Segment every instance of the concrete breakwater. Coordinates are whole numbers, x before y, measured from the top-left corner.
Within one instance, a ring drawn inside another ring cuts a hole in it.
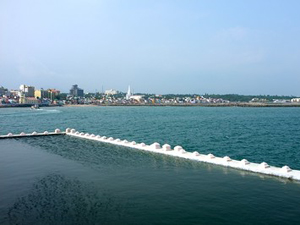
[[[68,135],[73,137],[86,139],[116,145],[122,146],[135,149],[177,157],[202,162],[229,167],[252,172],[274,176],[286,178],[300,181],[300,170],[292,170],[289,166],[277,167],[271,166],[264,162],[259,164],[250,162],[246,159],[238,160],[234,160],[227,156],[221,157],[217,157],[212,154],[201,154],[197,151],[193,152],[189,152],[185,150],[180,146],[176,146],[172,149],[169,144],[165,144],[161,146],[160,144],[156,142],[150,145],[146,145],[145,143],[137,143],[134,141],[121,140],[117,138],[109,137],[86,133],[80,132],[73,129],[67,128],[65,132],[61,132],[58,128],[53,132],[46,131],[42,133],[35,132],[28,134],[23,133],[15,135],[11,133],[5,135],[1,135],[0,139],[8,138],[31,137],[37,136],[58,135]]]

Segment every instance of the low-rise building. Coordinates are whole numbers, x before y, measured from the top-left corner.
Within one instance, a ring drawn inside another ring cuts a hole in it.
[[[21,104],[39,104],[40,102],[40,100],[35,98],[36,97],[25,97],[24,95],[20,97],[19,102]]]
[[[110,89],[105,91],[105,95],[115,95],[119,93],[118,91],[113,89]]]
[[[131,95],[129,99],[136,100],[134,101],[141,102],[143,98],[143,96],[141,95]]]
[[[300,103],[300,98],[294,98],[290,100],[292,101],[290,102],[296,103]]]
[[[35,90],[35,94],[34,97],[38,99],[48,98],[48,91],[43,89],[39,89],[41,90]]]
[[[281,104],[285,103],[289,103],[292,101],[288,99],[273,99],[273,103],[281,103]]]
[[[60,91],[56,89],[49,89],[47,90],[48,92],[48,98],[52,100],[53,102],[55,100],[60,93]]]

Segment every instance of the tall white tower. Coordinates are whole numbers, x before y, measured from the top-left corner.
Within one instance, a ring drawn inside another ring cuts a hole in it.
[[[130,88],[130,84],[128,87],[128,90],[126,96],[126,100],[129,100],[132,95]]]

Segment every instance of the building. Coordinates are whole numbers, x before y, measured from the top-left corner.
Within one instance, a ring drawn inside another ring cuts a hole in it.
[[[83,97],[84,95],[84,90],[77,87],[79,86],[76,84],[75,85],[74,84],[70,90],[70,95],[74,97]]]
[[[54,101],[60,93],[60,91],[56,89],[49,89],[47,90],[41,89],[39,90],[35,90],[35,95],[34,97],[38,99],[51,99],[49,100]]]
[[[131,98],[130,99],[134,100],[138,102],[141,102],[142,101],[144,96],[142,95],[133,95],[129,97]]]
[[[290,100],[292,101],[290,102],[296,103],[300,103],[300,98],[294,98]]]
[[[25,97],[24,95],[20,97],[19,102],[21,104],[39,104],[40,102],[40,100],[33,97]]]
[[[106,90],[105,93],[105,95],[115,95],[119,93],[118,91],[111,89],[110,90]]]
[[[48,91],[43,89],[39,89],[41,90],[35,90],[35,94],[34,97],[38,99],[41,99],[48,98]]]
[[[10,90],[10,95],[13,97],[19,97],[20,95],[20,91],[18,90]]]
[[[133,100],[139,102],[141,102],[144,96],[142,95],[134,95],[131,91],[130,85],[129,87],[128,85],[128,90],[126,94],[126,100]]]
[[[35,88],[34,86],[20,85],[20,86],[19,88],[21,92],[25,94],[25,97],[35,97]]]
[[[49,89],[47,90],[48,94],[48,98],[52,100],[53,102],[55,100],[60,93],[60,91],[55,89]]]
[[[0,96],[2,96],[6,94],[7,89],[5,89],[2,85],[0,88]]]

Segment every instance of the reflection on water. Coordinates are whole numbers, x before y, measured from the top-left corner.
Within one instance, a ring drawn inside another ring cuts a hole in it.
[[[75,179],[69,179],[59,174],[51,174],[40,179],[35,183],[33,185],[28,195],[24,197],[20,197],[8,210],[5,223],[14,224],[97,224],[114,224],[114,221],[119,221],[125,214],[126,205],[109,193],[97,189],[90,184],[85,184]]]
[[[195,161],[144,151],[134,149],[121,146],[117,146],[90,140],[80,139],[68,136],[47,136],[43,137],[23,138],[15,140],[38,147],[45,150],[50,153],[54,153],[63,157],[80,163],[96,170],[106,171],[108,172],[120,167],[124,171],[130,168],[134,170],[137,168],[141,169],[146,167],[150,167],[154,169],[170,169],[170,167],[175,170],[179,170],[183,168],[193,169],[197,171],[202,170],[209,172],[217,171],[225,175],[235,174],[244,177],[250,176],[259,177],[263,179],[280,181],[286,183],[288,182],[299,183],[298,181],[291,180],[284,178],[251,172],[208,163]]]

